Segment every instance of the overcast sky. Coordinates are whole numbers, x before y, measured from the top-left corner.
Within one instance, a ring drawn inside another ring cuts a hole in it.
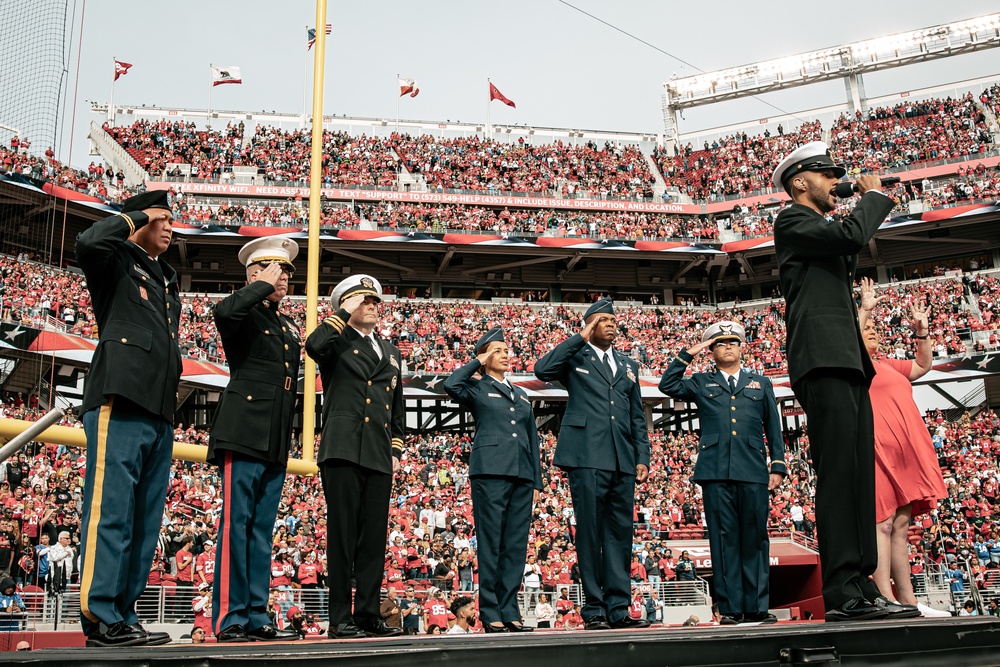
[[[500,4],[475,0],[370,0],[351,3],[330,1],[327,18],[334,32],[327,40],[325,114],[394,118],[398,93],[396,74],[417,78],[421,95],[400,100],[402,119],[485,122],[488,76],[518,109],[493,103],[492,122],[560,127],[662,133],[661,86],[675,71],[681,77],[698,71],[555,0],[508,0]],[[302,0],[174,0],[168,3],[114,3],[106,0],[86,4],[72,163],[86,165],[86,127],[93,117],[85,100],[109,101],[114,57],[135,65],[118,83],[114,93],[118,104],[202,108],[208,105],[209,64],[240,66],[244,83],[214,88],[213,109],[301,113],[303,103],[306,26],[315,23],[315,3]],[[571,0],[574,5],[705,71],[714,70],[996,12],[996,0],[897,0],[867,3],[793,3],[704,0],[700,2]],[[990,51],[866,76],[869,97],[963,79],[1000,74],[1000,51]],[[684,132],[776,115],[775,109],[750,99],[685,111]],[[789,112],[845,101],[843,82],[837,81],[768,95],[765,99]],[[80,12],[77,2],[68,95],[72,102]],[[69,159],[69,113],[59,158]]]

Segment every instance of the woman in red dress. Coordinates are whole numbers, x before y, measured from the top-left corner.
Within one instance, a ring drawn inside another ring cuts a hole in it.
[[[873,577],[878,588],[889,601],[894,600],[891,582],[895,582],[899,604],[913,607],[913,616],[919,615],[911,582],[908,548],[908,532],[912,517],[920,517],[936,508],[938,499],[947,497],[947,491],[928,430],[913,398],[911,383],[926,374],[931,368],[932,359],[927,306],[921,298],[910,303],[910,318],[916,341],[915,360],[877,358],[880,336],[870,315],[876,304],[884,298],[874,296],[874,282],[862,278],[859,317],[863,338],[876,370],[870,389],[870,393],[874,422],[876,466],[876,506],[878,565]],[[920,605],[920,612],[931,616],[935,610]]]

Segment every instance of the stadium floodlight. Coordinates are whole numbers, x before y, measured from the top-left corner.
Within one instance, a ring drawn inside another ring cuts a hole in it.
[[[686,77],[674,77],[663,85],[673,108],[688,108],[784,88],[810,84],[819,81],[957,55],[1000,46],[1000,14],[993,14],[957,22],[865,40],[844,45]]]
[[[669,143],[677,138],[677,115],[680,110],[840,78],[849,79],[854,104],[863,99],[859,78],[863,73],[892,68],[984,50],[1000,46],[1000,12],[904,33],[900,33],[736,67],[684,77],[674,76],[664,84],[664,106],[665,138]]]

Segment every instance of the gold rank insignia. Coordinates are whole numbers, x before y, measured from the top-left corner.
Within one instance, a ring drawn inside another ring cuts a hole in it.
[[[391,388],[394,389],[397,387],[398,380],[397,376],[393,376],[391,380]]]
[[[367,277],[363,277],[361,280],[361,285],[368,289],[374,289],[374,284],[371,278]]]
[[[392,366],[398,369],[399,367],[399,363],[395,357],[391,355],[390,356],[390,362]]]

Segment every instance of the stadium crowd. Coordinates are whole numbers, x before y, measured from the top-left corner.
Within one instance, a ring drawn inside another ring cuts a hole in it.
[[[400,347],[406,371],[417,373],[449,373],[466,361],[469,347],[485,330],[502,321],[508,328],[512,373],[532,373],[534,363],[572,330],[579,316],[576,305],[527,302],[517,304],[401,298],[384,301],[379,334]],[[630,305],[623,312],[621,350],[636,359],[647,374],[661,375],[679,346],[688,344],[718,319],[739,321],[748,331],[743,363],[757,372],[777,375],[785,373],[783,301],[777,299],[744,307],[718,308],[686,305],[666,307]],[[974,333],[985,332],[986,342],[978,339],[980,350],[998,346],[997,278],[985,273],[944,275],[944,268],[939,266],[936,277],[885,285],[890,328],[882,336],[884,352],[894,357],[909,358],[906,311],[910,299],[920,297],[934,305],[929,326],[936,358],[964,353]],[[0,314],[3,319],[39,327],[59,321],[66,332],[95,338],[94,316],[83,275],[29,260],[28,255],[13,256],[0,254]],[[182,299],[178,341],[184,354],[193,359],[224,362],[211,309],[218,296],[185,294]],[[305,304],[302,298],[288,298],[283,309],[305,329]],[[972,309],[966,297],[975,294],[979,307]],[[326,315],[326,300],[320,302],[320,319]]]

